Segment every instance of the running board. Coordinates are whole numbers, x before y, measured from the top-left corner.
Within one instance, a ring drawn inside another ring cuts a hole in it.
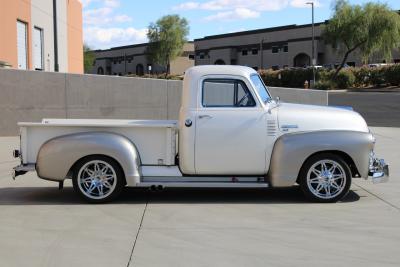
[[[172,187],[179,188],[177,187],[186,188],[268,188],[270,184],[266,183],[261,183],[241,182],[143,182],[136,184],[136,186],[141,187],[161,186],[164,187]]]

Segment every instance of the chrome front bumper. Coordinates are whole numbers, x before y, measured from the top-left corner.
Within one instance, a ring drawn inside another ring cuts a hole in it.
[[[389,179],[389,165],[387,165],[383,159],[380,159],[376,158],[374,153],[372,152],[370,155],[369,171],[368,175],[371,177],[374,184],[387,182]]]

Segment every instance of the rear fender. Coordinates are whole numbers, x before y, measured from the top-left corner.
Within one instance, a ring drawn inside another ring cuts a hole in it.
[[[103,155],[112,158],[118,162],[124,171],[126,182],[128,186],[134,186],[140,182],[141,174],[140,168],[141,164],[139,153],[136,147],[130,140],[123,136],[118,134],[105,132],[84,132],[60,136],[52,139],[43,144],[38,153],[36,164],[36,169],[39,177],[49,180],[60,181],[64,180],[67,176],[72,167],[76,162],[84,157],[91,155]]]

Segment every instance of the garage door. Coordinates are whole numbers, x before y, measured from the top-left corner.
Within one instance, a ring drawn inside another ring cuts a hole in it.
[[[27,24],[20,21],[17,21],[17,41],[18,61],[18,69],[27,69]]]
[[[35,70],[43,70],[43,33],[42,29],[36,27],[34,28],[33,39],[33,44],[34,62],[34,66]]]

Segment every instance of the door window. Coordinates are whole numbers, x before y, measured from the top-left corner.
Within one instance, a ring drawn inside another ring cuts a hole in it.
[[[231,79],[207,79],[203,81],[202,99],[202,103],[203,107],[252,107],[256,106],[254,99],[243,81]]]

